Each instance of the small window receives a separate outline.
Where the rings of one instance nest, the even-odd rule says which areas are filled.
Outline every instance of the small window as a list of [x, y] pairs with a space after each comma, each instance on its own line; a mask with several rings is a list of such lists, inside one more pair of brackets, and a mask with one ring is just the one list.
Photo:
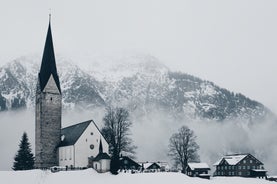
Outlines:
[[85, 141], [87, 142], [87, 138]]
[[250, 160], [250, 164], [251, 163], [254, 161]]
[[93, 132], [91, 132], [91, 135], [93, 135]]
[[94, 149], [94, 145], [92, 143], [90, 146], [90, 149]]
[[246, 160], [243, 160], [243, 163], [246, 163]]
[[52, 102], [52, 97], [50, 99]]

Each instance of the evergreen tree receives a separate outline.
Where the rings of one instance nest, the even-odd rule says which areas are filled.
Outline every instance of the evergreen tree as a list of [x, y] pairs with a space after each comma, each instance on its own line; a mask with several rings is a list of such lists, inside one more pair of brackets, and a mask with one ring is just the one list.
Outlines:
[[32, 153], [31, 152], [30, 144], [28, 141], [28, 137], [26, 132], [24, 132], [20, 143], [19, 145], [19, 149], [14, 159], [13, 168], [11, 169], [16, 170], [27, 170], [34, 169], [34, 157]]

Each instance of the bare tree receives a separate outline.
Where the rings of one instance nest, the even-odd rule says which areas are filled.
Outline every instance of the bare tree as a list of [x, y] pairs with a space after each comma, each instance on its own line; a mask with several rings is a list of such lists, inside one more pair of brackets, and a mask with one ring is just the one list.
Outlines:
[[181, 166], [182, 170], [182, 173], [186, 173], [186, 169], [188, 165], [188, 162], [194, 162], [199, 161], [199, 156], [197, 152], [199, 148], [198, 144], [196, 142], [196, 136], [192, 130], [191, 130], [186, 126], [182, 126], [178, 131], [178, 132], [173, 134], [170, 139], [169, 142], [169, 154], [175, 162], [176, 166]]
[[108, 107], [107, 112], [104, 118], [103, 117], [104, 125], [104, 126], [102, 130], [103, 135], [109, 144], [109, 146], [110, 152], [112, 156], [111, 165], [111, 172], [115, 174], [116, 174], [118, 169], [119, 169], [119, 160], [120, 154], [125, 153], [127, 153], [133, 155], [135, 152], [136, 147], [133, 145], [133, 141], [130, 137], [131, 133], [130, 128], [132, 125], [132, 123], [129, 118], [129, 113], [126, 109], [122, 108], [117, 108]]

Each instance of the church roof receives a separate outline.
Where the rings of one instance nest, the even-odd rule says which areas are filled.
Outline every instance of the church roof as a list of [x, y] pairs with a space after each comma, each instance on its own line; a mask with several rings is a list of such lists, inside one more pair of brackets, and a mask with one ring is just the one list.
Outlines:
[[39, 78], [40, 90], [43, 91], [51, 75], [52, 73], [52, 75], [60, 93], [61, 93], [61, 91], [59, 79], [57, 72], [55, 58], [53, 43], [51, 29], [50, 21], [49, 24], [46, 40], [45, 44], [44, 49], [41, 66], [39, 74]]
[[98, 161], [104, 159], [111, 159], [109, 155], [106, 153], [100, 153], [92, 160], [94, 161]]
[[93, 120], [88, 120], [90, 121], [87, 121], [70, 126], [65, 128], [61, 129], [61, 135], [65, 137], [64, 138], [61, 142], [59, 146], [61, 147], [64, 146], [74, 145], [92, 121]]

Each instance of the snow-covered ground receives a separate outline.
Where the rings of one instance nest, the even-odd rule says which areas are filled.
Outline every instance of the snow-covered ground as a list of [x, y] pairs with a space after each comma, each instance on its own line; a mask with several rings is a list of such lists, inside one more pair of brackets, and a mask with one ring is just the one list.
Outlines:
[[96, 173], [93, 169], [88, 169], [81, 171], [63, 171], [55, 173], [52, 173], [49, 171], [33, 170], [29, 171], [0, 171], [1, 184], [16, 184], [20, 183], [37, 184], [59, 184], [63, 183], [70, 184], [89, 184], [93, 183], [102, 184], [152, 184], [154, 183], [165, 184], [171, 183], [178, 184], [190, 183], [188, 184], [266, 184], [273, 183], [262, 179], [243, 178], [235, 177], [217, 177], [210, 180], [203, 179], [197, 178], [191, 178], [183, 174], [179, 173], [140, 173], [138, 174], [122, 173], [116, 176], [112, 175], [109, 173], [100, 174]]

